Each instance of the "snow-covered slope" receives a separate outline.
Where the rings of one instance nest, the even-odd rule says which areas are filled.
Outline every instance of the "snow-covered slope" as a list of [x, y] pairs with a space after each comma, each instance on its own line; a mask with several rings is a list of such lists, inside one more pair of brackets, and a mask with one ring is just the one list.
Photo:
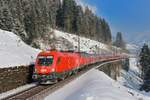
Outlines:
[[118, 82], [126, 87], [127, 87], [130, 92], [135, 93], [131, 91], [135, 91], [137, 92], [136, 95], [141, 96], [142, 94], [146, 96], [148, 96], [146, 100], [150, 100], [150, 92], [148, 93], [143, 92], [145, 91], [141, 91], [139, 90], [141, 86], [142, 83], [143, 85], [143, 81], [140, 77], [141, 71], [139, 67], [137, 61], [138, 63], [138, 58], [130, 58], [130, 67], [128, 72], [127, 72], [123, 70], [121, 72], [121, 77], [118, 78]]
[[121, 72], [121, 76], [118, 80], [121, 84], [125, 85], [125, 86], [138, 91], [140, 88], [141, 83], [142, 85], [142, 79], [140, 77], [140, 73], [141, 73], [139, 68], [137, 66], [137, 58], [130, 58], [130, 67], [128, 72], [127, 72], [123, 70]]
[[142, 95], [137, 96], [137, 94], [135, 91], [129, 92], [128, 89], [117, 82], [108, 77], [107, 75], [102, 72], [99, 71], [95, 69], [93, 69], [91, 70], [80, 77], [71, 82], [57, 91], [56, 91], [45, 98], [45, 100], [149, 100], [148, 97], [146, 97]]
[[36, 56], [39, 51], [39, 50], [33, 48], [24, 43], [18, 36], [11, 32], [4, 31], [0, 29], [0, 68], [8, 67], [12, 67], [22, 65], [27, 65], [34, 61], [34, 60]]
[[126, 47], [128, 51], [129, 49], [130, 53], [135, 54], [137, 54], [140, 48], [140, 47], [134, 44], [127, 44]]
[[138, 49], [140, 47], [134, 44], [128, 44], [126, 45], [127, 49]]
[[[68, 42], [72, 44], [72, 48], [68, 48], [71, 49], [76, 50], [77, 52], [79, 44], [79, 42], [78, 44], [79, 40], [80, 40], [80, 50], [85, 52], [92, 53], [102, 53], [111, 52], [109, 49], [108, 45], [106, 45], [102, 43], [92, 40], [88, 39], [89, 38], [80, 37], [80, 39], [78, 40], [78, 36], [76, 35], [71, 34], [63, 32], [56, 30], [54, 30], [54, 35], [55, 33], [56, 38], [61, 38], [59, 37], [66, 39]], [[63, 45], [56, 44], [56, 47], [59, 49], [63, 49], [62, 45], [63, 47]]]

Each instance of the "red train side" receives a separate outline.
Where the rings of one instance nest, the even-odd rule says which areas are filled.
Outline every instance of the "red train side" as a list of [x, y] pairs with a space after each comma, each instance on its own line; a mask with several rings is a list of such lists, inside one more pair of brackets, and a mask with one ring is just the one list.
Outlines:
[[109, 60], [118, 59], [122, 57], [121, 55], [104, 55], [106, 56], [98, 55], [91, 55], [86, 53], [70, 52], [52, 51], [44, 51], [40, 53], [39, 53], [37, 57], [35, 65], [35, 69], [33, 77], [33, 79], [39, 82], [57, 82], [59, 78], [60, 79], [64, 79], [67, 76], [77, 72], [79, 69], [84, 68], [85, 65], [97, 62], [98, 61], [102, 61]]

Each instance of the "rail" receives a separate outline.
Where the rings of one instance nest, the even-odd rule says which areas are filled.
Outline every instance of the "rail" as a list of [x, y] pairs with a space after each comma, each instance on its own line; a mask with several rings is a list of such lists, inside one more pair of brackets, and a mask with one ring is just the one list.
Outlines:
[[97, 69], [102, 66], [106, 64], [112, 63], [115, 62], [122, 60], [123, 59], [118, 59], [116, 60], [107, 61], [92, 63], [94, 64], [86, 65], [86, 66], [84, 70], [83, 69], [75, 75], [73, 75], [64, 80], [57, 83], [53, 85], [38, 85], [35, 87], [33, 87], [27, 90], [21, 92], [17, 94], [15, 94], [3, 99], [4, 100], [43, 100], [44, 98], [45, 97], [50, 94], [62, 87], [64, 86], [73, 80], [85, 73], [91, 69], [95, 68]]

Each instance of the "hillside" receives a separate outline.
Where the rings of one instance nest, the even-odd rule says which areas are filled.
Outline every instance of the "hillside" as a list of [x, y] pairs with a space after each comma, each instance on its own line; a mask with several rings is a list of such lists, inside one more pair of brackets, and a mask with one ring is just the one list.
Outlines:
[[12, 67], [24, 65], [29, 65], [29, 64], [34, 62], [36, 56], [39, 51], [39, 50], [33, 48], [24, 43], [18, 36], [11, 32], [5, 31], [4, 31], [0, 29], [0, 38], [1, 36], [0, 43], [0, 68], [7, 67]]
[[[111, 52], [113, 51], [109, 50], [110, 49], [109, 46], [103, 43], [93, 40], [89, 39], [90, 38], [80, 37], [82, 36], [78, 37], [78, 35], [71, 34], [64, 32], [56, 30], [52, 30], [50, 37], [51, 41], [49, 43], [45, 44], [44, 40], [42, 41], [37, 40], [37, 41], [41, 48], [45, 50], [48, 49], [52, 49], [54, 48], [58, 50], [71, 50], [78, 51], [78, 49], [80, 48], [80, 52], [95, 53], [104, 54], [108, 52], [112, 53]], [[78, 46], [81, 46], [79, 48], [78, 47]]]
[[[0, 64], [1, 68], [6, 67], [13, 67], [23, 65], [29, 65], [29, 64], [34, 62], [37, 55], [40, 51], [40, 50], [33, 48], [25, 43], [24, 43], [20, 37], [15, 34], [11, 32], [5, 31], [0, 29], [0, 38], [1, 36], [0, 43]], [[39, 46], [43, 49], [41, 50], [47, 50], [54, 49], [54, 48], [58, 50], [71, 50], [78, 51], [78, 36], [76, 35], [71, 34], [56, 30], [52, 30], [50, 37], [51, 42], [50, 40], [48, 43], [45, 43], [45, 41], [40, 39], [36, 41]], [[103, 54], [108, 53], [112, 53], [112, 51], [109, 46], [100, 42], [94, 41], [96, 40], [91, 40], [87, 38], [83, 37], [80, 37], [80, 52], [95, 53]]]
[[22, 40], [26, 42], [26, 43], [35, 47], [40, 48], [37, 43], [36, 40], [40, 38], [40, 40], [45, 40], [45, 44], [46, 43], [50, 40], [46, 38], [50, 35], [49, 31], [50, 33], [51, 28], [56, 29], [70, 33], [75, 34], [79, 34], [79, 32], [81, 36], [85, 37], [105, 43], [110, 44], [111, 42], [111, 31], [108, 24], [104, 19], [97, 16], [87, 7], [86, 7], [85, 11], [82, 10], [84, 9], [73, 0], [63, 0], [61, 3], [60, 0], [8, 0], [0, 0], [0, 29], [10, 31], [16, 34], [21, 37]]
[[141, 48], [137, 45], [133, 44], [126, 44], [126, 47], [128, 51], [132, 54], [137, 54], [139, 52], [139, 48]]

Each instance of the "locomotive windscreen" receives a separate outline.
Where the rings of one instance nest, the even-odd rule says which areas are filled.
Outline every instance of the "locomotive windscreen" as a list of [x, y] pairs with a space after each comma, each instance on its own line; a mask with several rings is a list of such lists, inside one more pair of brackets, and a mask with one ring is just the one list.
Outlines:
[[48, 66], [52, 64], [53, 62], [53, 56], [39, 56], [38, 59], [38, 65], [43, 66]]

